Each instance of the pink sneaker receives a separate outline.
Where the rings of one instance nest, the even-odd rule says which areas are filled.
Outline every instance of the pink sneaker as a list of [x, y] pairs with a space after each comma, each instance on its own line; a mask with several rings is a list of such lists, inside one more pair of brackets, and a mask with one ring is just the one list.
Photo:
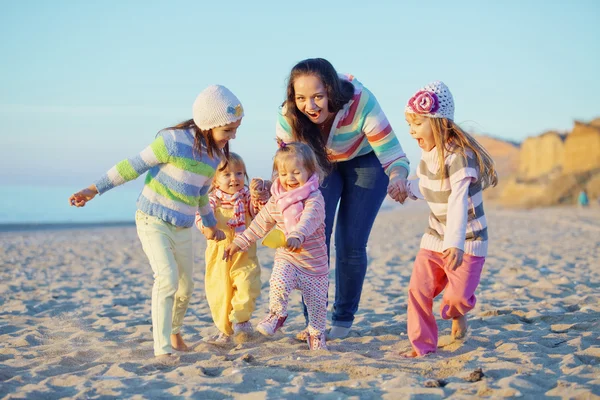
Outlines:
[[254, 332], [254, 330], [250, 322], [246, 320], [246, 322], [237, 323], [233, 323], [233, 333], [235, 337], [239, 334], [243, 333], [250, 334]]
[[276, 314], [270, 313], [257, 325], [256, 329], [262, 334], [266, 336], [273, 336], [277, 330], [282, 327], [284, 323], [288, 316], [282, 317], [278, 317]]
[[326, 338], [324, 332], [320, 335], [316, 336], [317, 335], [310, 335], [310, 333], [308, 333], [307, 341], [309, 346], [310, 350], [328, 350], [326, 343]]

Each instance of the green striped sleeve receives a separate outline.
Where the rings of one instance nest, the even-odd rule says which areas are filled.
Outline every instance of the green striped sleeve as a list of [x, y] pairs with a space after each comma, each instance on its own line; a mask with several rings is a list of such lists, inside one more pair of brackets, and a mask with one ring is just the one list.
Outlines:
[[126, 181], [130, 181], [139, 177], [139, 175], [134, 169], [131, 165], [128, 160], [124, 160], [116, 164], [116, 169], [120, 176]]
[[169, 161], [169, 153], [163, 136], [160, 136], [152, 142], [150, 146], [153, 152], [157, 159], [161, 163], [165, 163]]

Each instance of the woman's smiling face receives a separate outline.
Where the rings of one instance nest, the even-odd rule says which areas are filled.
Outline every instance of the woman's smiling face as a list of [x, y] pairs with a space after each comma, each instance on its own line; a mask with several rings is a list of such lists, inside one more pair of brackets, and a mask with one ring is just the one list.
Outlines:
[[295, 103], [298, 110], [308, 117], [310, 121], [316, 124], [322, 124], [328, 119], [331, 114], [328, 108], [328, 98], [327, 91], [321, 79], [313, 75], [303, 75], [296, 78], [293, 85], [295, 97]]

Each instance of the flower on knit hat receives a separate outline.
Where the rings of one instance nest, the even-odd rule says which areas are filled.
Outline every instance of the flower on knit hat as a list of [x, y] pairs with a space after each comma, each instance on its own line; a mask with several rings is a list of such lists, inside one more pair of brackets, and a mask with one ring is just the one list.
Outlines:
[[243, 111], [241, 104], [239, 104], [235, 106], [236, 107], [230, 106], [226, 109], [228, 113], [233, 115], [236, 117], [238, 117], [242, 115]]
[[427, 91], [419, 91], [409, 100], [408, 105], [415, 113], [420, 114], [432, 114], [436, 112], [440, 107], [437, 95], [435, 93]]

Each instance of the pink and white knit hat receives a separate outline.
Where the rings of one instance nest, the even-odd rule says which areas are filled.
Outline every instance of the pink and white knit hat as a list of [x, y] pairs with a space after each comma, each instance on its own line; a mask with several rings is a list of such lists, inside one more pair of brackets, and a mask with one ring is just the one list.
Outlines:
[[208, 130], [213, 128], [230, 124], [239, 120], [244, 116], [244, 111], [240, 101], [230, 90], [223, 86], [219, 85], [211, 85], [202, 91], [197, 97], [193, 105], [193, 119], [196, 125], [202, 130]]
[[433, 118], [446, 118], [452, 120], [454, 119], [454, 102], [453, 97], [448, 87], [442, 81], [434, 81], [419, 89], [409, 100], [405, 108], [405, 113], [417, 114]]

